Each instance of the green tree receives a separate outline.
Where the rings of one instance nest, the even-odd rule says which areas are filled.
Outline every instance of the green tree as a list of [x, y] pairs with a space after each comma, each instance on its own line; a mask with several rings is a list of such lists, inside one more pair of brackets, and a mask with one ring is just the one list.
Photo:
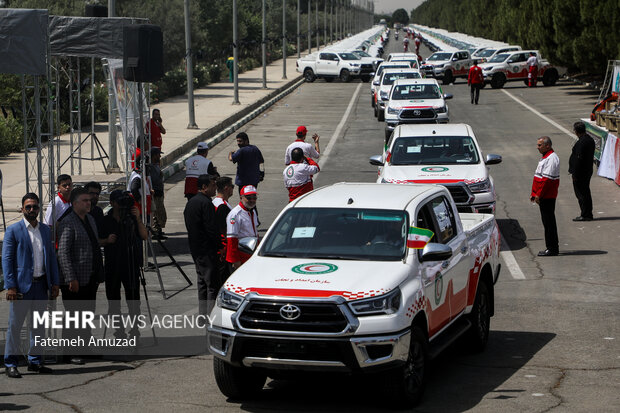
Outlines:
[[406, 10], [402, 8], [395, 10], [392, 15], [392, 22], [395, 23], [400, 23], [406, 26], [409, 22], [409, 16]]

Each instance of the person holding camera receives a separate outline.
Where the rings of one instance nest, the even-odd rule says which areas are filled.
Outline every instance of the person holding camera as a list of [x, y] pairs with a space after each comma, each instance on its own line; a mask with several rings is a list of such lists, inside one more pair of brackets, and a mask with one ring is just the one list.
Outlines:
[[[147, 239], [148, 235], [147, 229], [140, 219], [140, 213], [128, 191], [116, 190], [110, 194], [110, 201], [112, 208], [103, 219], [100, 236], [101, 244], [104, 248], [105, 264], [105, 277], [106, 297], [108, 301], [108, 315], [119, 315], [121, 307], [120, 302], [121, 298], [120, 289], [122, 284], [130, 316], [137, 318], [140, 314], [140, 290], [139, 273], [142, 260], [142, 241]], [[126, 334], [122, 325], [114, 333], [115, 338], [127, 338]], [[129, 333], [132, 337], [141, 335], [135, 326]]]
[[[10, 303], [9, 318], [4, 355], [5, 373], [10, 378], [22, 377], [17, 368], [20, 351], [20, 332], [26, 316], [34, 311], [45, 311], [48, 297], [54, 300], [59, 294], [59, 277], [53, 242], [50, 228], [45, 224], [37, 222], [40, 209], [39, 197], [33, 193], [27, 193], [22, 199], [22, 207], [23, 219], [7, 228], [2, 248], [2, 263], [7, 291], [6, 298]], [[39, 373], [51, 373], [52, 370], [41, 365], [42, 359], [34, 347], [35, 336], [44, 337], [45, 333], [43, 326], [30, 328], [30, 349], [28, 357], [28, 371]]]
[[298, 126], [296, 133], [296, 140], [287, 147], [285, 154], [285, 164], [288, 165], [291, 163], [291, 154], [292, 150], [298, 147], [302, 149], [305, 157], [308, 158], [312, 158], [317, 161], [320, 156], [320, 151], [319, 142], [320, 136], [316, 133], [311, 136], [315, 144], [306, 143], [307, 128], [304, 126]]

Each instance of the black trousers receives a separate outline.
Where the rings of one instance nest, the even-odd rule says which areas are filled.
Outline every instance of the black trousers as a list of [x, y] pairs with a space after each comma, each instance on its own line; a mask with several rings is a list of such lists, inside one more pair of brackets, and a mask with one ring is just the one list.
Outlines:
[[[93, 274], [88, 285], [80, 285], [78, 292], [73, 292], [69, 291], [68, 285], [62, 285], [61, 288], [63, 304], [66, 311], [75, 312], [89, 311], [94, 313], [96, 308], [96, 295], [98, 287], [98, 283]], [[81, 338], [86, 346], [82, 348], [78, 346], [69, 348], [65, 350], [65, 355], [69, 354], [74, 355], [88, 353], [88, 342], [92, 334], [90, 328], [63, 328], [62, 335], [62, 339], [76, 339]]]
[[216, 253], [198, 256], [192, 255], [195, 265], [197, 276], [197, 284], [199, 308], [199, 314], [204, 315], [208, 315], [214, 306], [218, 291], [221, 285], [217, 262]]
[[108, 301], [108, 314], [113, 315], [121, 314], [121, 294], [120, 290], [122, 284], [125, 294], [125, 298], [127, 303], [129, 315], [134, 316], [140, 315], [140, 284], [139, 275], [135, 272], [132, 274], [127, 273], [109, 272], [106, 276], [105, 287], [106, 293], [106, 297]]
[[574, 191], [578, 201], [580, 209], [580, 216], [586, 218], [593, 218], [593, 210], [591, 193], [590, 188], [590, 182], [591, 176], [573, 176], [573, 185]]
[[540, 199], [539, 204], [542, 222], [544, 227], [545, 240], [546, 248], [552, 252], [559, 252], [559, 244], [555, 214], [556, 198], [551, 199]]
[[477, 104], [479, 100], [480, 90], [482, 88], [482, 84], [473, 84], [473, 83], [470, 85], [470, 89], [471, 103], [475, 103]]

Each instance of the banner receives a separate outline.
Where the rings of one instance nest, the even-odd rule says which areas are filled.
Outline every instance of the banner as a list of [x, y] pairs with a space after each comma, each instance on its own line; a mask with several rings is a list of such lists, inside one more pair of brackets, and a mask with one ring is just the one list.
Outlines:
[[610, 133], [607, 137], [603, 151], [601, 155], [601, 161], [597, 172], [599, 176], [605, 177], [613, 180], [620, 186], [620, 142], [616, 136]]
[[612, 80], [611, 84], [612, 88], [612, 92], [620, 93], [620, 61], [615, 61], [614, 63], [614, 67]]
[[109, 75], [109, 80], [113, 86], [116, 104], [122, 133], [124, 140], [123, 146], [125, 157], [125, 166], [124, 170], [129, 171], [132, 169], [129, 164], [136, 148], [136, 140], [143, 132], [144, 125], [140, 125], [140, 107], [138, 98], [139, 96], [138, 84], [142, 89], [142, 106], [143, 112], [142, 119], [145, 124], [149, 119], [149, 115], [148, 104], [143, 84], [128, 81], [123, 78], [123, 59], [108, 59]]

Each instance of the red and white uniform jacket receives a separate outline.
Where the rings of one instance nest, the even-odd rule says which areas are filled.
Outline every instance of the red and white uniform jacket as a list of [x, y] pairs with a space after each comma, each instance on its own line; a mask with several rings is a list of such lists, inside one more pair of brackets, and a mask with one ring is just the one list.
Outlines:
[[313, 144], [303, 141], [305, 140], [297, 139], [287, 147], [285, 154], [285, 164], [288, 165], [291, 163], [291, 154], [292, 150], [298, 147], [302, 149], [305, 157], [310, 158], [319, 159], [320, 155], [316, 150]]
[[43, 222], [51, 227], [71, 206], [69, 199], [64, 199], [60, 192], [58, 192], [55, 198], [54, 203], [54, 217], [52, 217], [52, 205], [51, 201], [48, 205]]
[[250, 255], [241, 252], [238, 248], [238, 240], [245, 237], [254, 237], [258, 238], [257, 228], [259, 224], [257, 215], [255, 210], [247, 210], [241, 202], [231, 210], [227, 217], [227, 246], [226, 261], [232, 263], [240, 261], [243, 263], [249, 259]]
[[184, 194], [197, 194], [198, 191], [197, 184], [198, 177], [203, 174], [207, 174], [209, 169], [210, 169], [211, 161], [203, 156], [199, 155], [194, 155], [188, 159], [185, 163], [186, 170], [185, 187]]
[[308, 164], [304, 162], [298, 163], [293, 161], [283, 170], [284, 182], [285, 186], [288, 190], [289, 194], [289, 202], [290, 202], [300, 196], [313, 190], [313, 185], [312, 176], [320, 171], [318, 164], [311, 159], [307, 159]]
[[[134, 198], [134, 204], [139, 210], [142, 215], [141, 203], [142, 195], [142, 188], [139, 189], [138, 193], [134, 193], [132, 190], [132, 184], [135, 179], [142, 179], [142, 175], [138, 170], [133, 170], [130, 176], [128, 185], [127, 186], [127, 190], [132, 193], [132, 195]], [[149, 215], [151, 214], [151, 185], [149, 176], [145, 179], [146, 202], [146, 214]]]
[[470, 68], [468, 75], [468, 83], [469, 85], [474, 84], [483, 84], [484, 82], [484, 78], [482, 69], [479, 66], [475, 65]]
[[531, 198], [537, 196], [541, 199], [553, 199], [557, 198], [560, 174], [560, 160], [556, 153], [552, 150], [543, 155], [538, 164], [533, 181], [531, 194]]

